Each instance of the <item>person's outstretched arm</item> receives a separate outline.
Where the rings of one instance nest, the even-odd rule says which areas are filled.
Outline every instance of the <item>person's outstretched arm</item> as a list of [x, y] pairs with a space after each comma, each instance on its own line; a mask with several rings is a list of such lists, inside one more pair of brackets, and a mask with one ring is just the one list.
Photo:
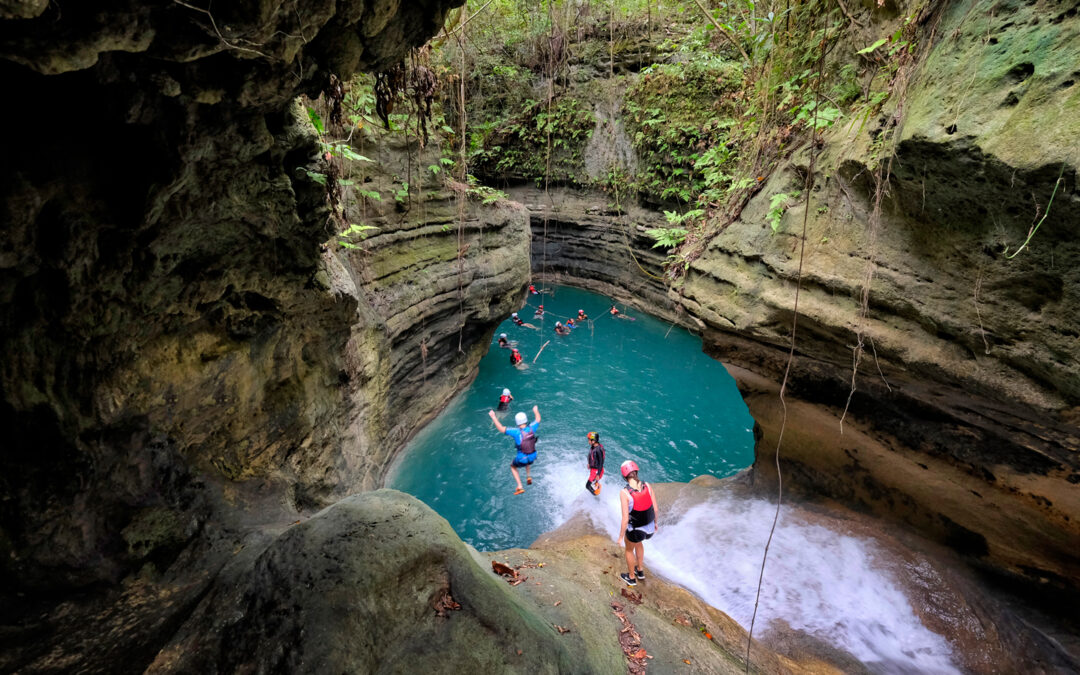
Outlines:
[[535, 419], [534, 421], [538, 423], [541, 421], [541, 417], [537, 406], [534, 405], [533, 410]]
[[500, 433], [505, 433], [506, 429], [504, 425], [500, 423], [494, 411], [489, 409], [489, 416], [497, 429]]

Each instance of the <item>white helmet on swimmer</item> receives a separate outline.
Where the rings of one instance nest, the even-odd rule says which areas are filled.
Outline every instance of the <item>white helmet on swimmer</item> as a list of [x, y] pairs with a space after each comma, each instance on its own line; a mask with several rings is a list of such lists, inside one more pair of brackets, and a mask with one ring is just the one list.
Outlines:
[[519, 315], [515, 312], [511, 314], [513, 318], [517, 318], [518, 316]]
[[503, 397], [504, 396], [508, 396], [511, 395], [510, 389], [504, 388], [502, 392]]
[[555, 325], [558, 327], [562, 326], [562, 323], [557, 321]]
[[505, 339], [507, 338], [507, 334], [505, 333], [501, 333], [499, 337], [503, 339]]
[[578, 312], [578, 314], [584, 314], [584, 310], [583, 309], [579, 309]]
[[522, 412], [518, 412], [515, 416], [515, 423], [519, 426], [527, 424], [528, 419], [526, 413]]
[[638, 465], [632, 460], [627, 460], [621, 464], [621, 472], [623, 477], [627, 478], [630, 473], [639, 471]]

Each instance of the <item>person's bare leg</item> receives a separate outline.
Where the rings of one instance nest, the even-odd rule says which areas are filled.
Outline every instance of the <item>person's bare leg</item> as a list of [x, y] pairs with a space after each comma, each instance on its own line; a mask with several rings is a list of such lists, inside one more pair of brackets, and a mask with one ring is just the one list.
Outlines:
[[531, 484], [531, 464], [527, 464], [529, 465], [526, 465], [526, 475], [528, 484]]
[[[644, 550], [643, 542], [638, 542], [634, 544], [634, 552], [636, 559], [636, 567], [643, 570]], [[631, 570], [631, 573], [635, 573], [635, 570]]]
[[517, 467], [511, 466], [512, 473], [517, 485], [517, 489], [521, 490], [523, 487], [520, 478], [519, 473]]
[[632, 578], [634, 578], [636, 573], [633, 566], [634, 562], [634, 549], [641, 544], [636, 544], [626, 540], [625, 557], [628, 571], [628, 575]]

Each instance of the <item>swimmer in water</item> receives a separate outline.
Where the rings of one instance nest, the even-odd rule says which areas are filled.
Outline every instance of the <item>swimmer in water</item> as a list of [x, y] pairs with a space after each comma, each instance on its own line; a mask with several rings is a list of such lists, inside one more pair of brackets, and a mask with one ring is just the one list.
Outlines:
[[594, 495], [599, 495], [601, 488], [600, 481], [604, 473], [605, 450], [603, 446], [599, 441], [599, 436], [598, 432], [588, 432], [587, 437], [589, 444], [588, 458], [587, 460], [590, 473], [589, 478], [586, 483], [586, 489]]
[[519, 318], [518, 313], [514, 312], [511, 316], [511, 321], [516, 325], [522, 327], [530, 328], [535, 330], [539, 330], [536, 326], [525, 322]]
[[577, 315], [577, 322], [580, 323], [584, 321], [588, 320], [588, 316], [583, 309], [579, 309]]
[[510, 357], [510, 361], [511, 365], [516, 366], [522, 364], [523, 358], [521, 354], [517, 348], [512, 348]]
[[558, 335], [570, 335], [571, 330], [565, 326], [560, 322], [556, 322], [554, 330]]
[[513, 400], [510, 390], [504, 387], [501, 394], [499, 399], [498, 410], [501, 411], [507, 410], [509, 406], [509, 402]]
[[541, 304], [535, 312], [534, 314], [534, 318], [542, 318], [544, 315], [544, 306]]
[[493, 410], [489, 410], [489, 415], [493, 423], [499, 432], [511, 437], [514, 441], [517, 451], [514, 459], [511, 464], [511, 470], [517, 486], [514, 494], [519, 495], [525, 492], [520, 479], [518, 468], [524, 466], [526, 470], [527, 484], [532, 485], [531, 472], [531, 466], [536, 459], [536, 431], [541, 420], [540, 414], [537, 406], [533, 406], [534, 422], [529, 425], [527, 415], [523, 412], [518, 412], [515, 417], [516, 428], [509, 428], [501, 424]]
[[620, 578], [629, 586], [635, 586], [638, 580], [645, 580], [645, 575], [642, 568], [644, 557], [643, 541], [650, 538], [658, 530], [657, 519], [658, 504], [649, 485], [641, 481], [638, 476], [639, 469], [634, 461], [628, 460], [621, 465], [621, 472], [628, 485], [620, 492], [621, 511], [622, 515], [618, 543], [622, 544], [625, 539], [625, 555], [628, 572], [620, 574]]
[[574, 318], [569, 318], [566, 325], [572, 331], [573, 329], [577, 327], [574, 322]]
[[539, 294], [535, 287], [535, 286], [530, 284], [528, 288], [530, 294], [534, 295], [538, 295]]
[[631, 320], [631, 321], [635, 320], [634, 317], [628, 316], [621, 313], [613, 303], [609, 311], [609, 313], [615, 318]]
[[498, 344], [500, 348], [511, 348], [511, 344], [508, 340], [506, 333], [501, 333], [498, 339]]

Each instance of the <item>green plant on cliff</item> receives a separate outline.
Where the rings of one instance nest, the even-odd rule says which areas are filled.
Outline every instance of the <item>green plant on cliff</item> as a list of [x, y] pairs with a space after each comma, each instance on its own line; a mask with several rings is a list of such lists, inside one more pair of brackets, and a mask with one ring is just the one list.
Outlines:
[[357, 240], [364, 240], [375, 231], [379, 229], [378, 227], [365, 224], [350, 223], [348, 227], [338, 235], [338, 243], [342, 248], [351, 249], [361, 249], [362, 247], [354, 243]]
[[769, 209], [767, 216], [773, 234], [779, 231], [781, 224], [781, 220], [784, 214], [790, 206], [791, 201], [798, 198], [801, 192], [797, 190], [791, 193], [779, 193], [772, 196], [769, 203]]

